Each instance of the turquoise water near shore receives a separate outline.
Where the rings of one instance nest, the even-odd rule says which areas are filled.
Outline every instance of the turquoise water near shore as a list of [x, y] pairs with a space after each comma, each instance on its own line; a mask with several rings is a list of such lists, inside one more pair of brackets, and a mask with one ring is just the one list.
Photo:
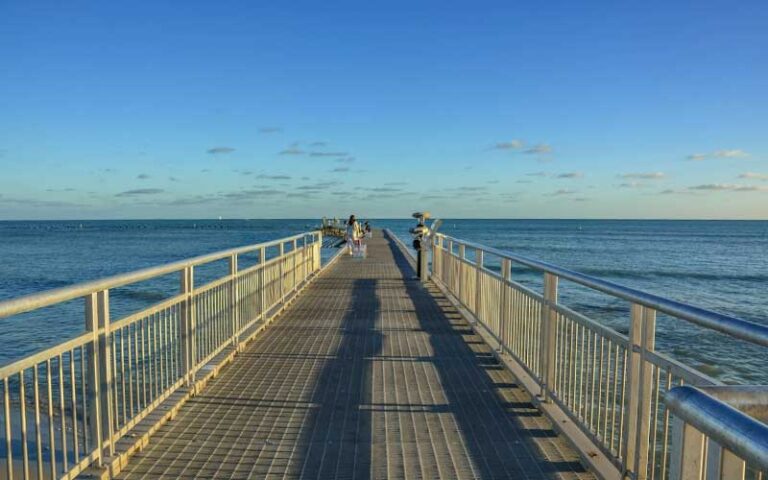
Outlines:
[[[663, 296], [760, 323], [768, 323], [768, 221], [632, 221], [596, 220], [458, 220], [446, 220], [441, 230], [447, 234], [552, 263]], [[0, 222], [0, 301], [220, 250], [279, 238], [311, 229], [320, 222], [312, 219], [294, 220], [179, 220]], [[661, 315], [658, 328], [658, 348], [724, 381], [768, 382], [768, 352]], [[82, 300], [59, 306], [0, 320], [0, 366], [83, 332]], [[625, 333], [627, 326], [629, 304], [565, 283], [561, 288], [561, 301], [573, 309]], [[114, 319], [164, 299], [178, 289], [178, 277], [174, 275], [116, 290], [110, 295]], [[389, 228], [406, 241], [413, 219], [372, 221], [375, 227]], [[513, 277], [531, 288], [540, 288], [541, 276], [521, 268], [513, 268]], [[227, 266], [222, 262], [197, 271], [199, 282], [223, 274]]]

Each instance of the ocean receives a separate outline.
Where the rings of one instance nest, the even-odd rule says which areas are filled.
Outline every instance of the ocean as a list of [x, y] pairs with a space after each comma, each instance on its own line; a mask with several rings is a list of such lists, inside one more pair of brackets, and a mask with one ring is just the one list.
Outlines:
[[[755, 322], [768, 324], [768, 221], [542, 220], [448, 220], [440, 227], [443, 233], [541, 260], [621, 284]], [[0, 301], [229, 248], [266, 241], [312, 229], [320, 223], [315, 219], [293, 220], [163, 220], [103, 221], [0, 221]], [[657, 348], [725, 382], [768, 383], [768, 353], [759, 348], [660, 315], [657, 330]], [[0, 366], [81, 333], [84, 327], [82, 300], [0, 320]], [[562, 303], [623, 333], [628, 329], [629, 304], [564, 282], [561, 286]], [[178, 274], [111, 291], [112, 320], [167, 298], [178, 290]], [[389, 228], [410, 244], [409, 228], [415, 223], [412, 219], [396, 220], [371, 220], [374, 227]], [[542, 275], [513, 265], [513, 278], [527, 286], [540, 290]], [[226, 263], [220, 262], [196, 272], [196, 282], [214, 278], [226, 272]], [[489, 267], [498, 269], [498, 262], [488, 257]]]

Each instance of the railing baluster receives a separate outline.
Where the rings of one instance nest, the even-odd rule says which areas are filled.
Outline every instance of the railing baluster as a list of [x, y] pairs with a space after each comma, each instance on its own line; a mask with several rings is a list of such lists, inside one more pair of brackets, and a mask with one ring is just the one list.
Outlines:
[[191, 386], [194, 382], [194, 370], [196, 349], [195, 342], [196, 335], [195, 328], [194, 280], [194, 267], [190, 266], [183, 269], [181, 273], [180, 292], [185, 295], [179, 320], [181, 341], [180, 348], [181, 360], [180, 365], [181, 369], [180, 376], [184, 378], [187, 386]]
[[22, 461], [23, 477], [25, 480], [29, 478], [30, 474], [29, 469], [29, 459], [28, 436], [27, 423], [26, 400], [26, 393], [24, 369], [23, 369], [18, 373], [20, 396], [20, 414], [21, 430], [22, 452]]
[[499, 308], [498, 312], [499, 318], [499, 335], [500, 339], [498, 348], [501, 352], [507, 344], [509, 336], [509, 320], [510, 300], [509, 289], [506, 283], [510, 280], [511, 270], [511, 262], [504, 257], [501, 261], [501, 276], [499, 296]]
[[52, 480], [56, 478], [56, 449], [55, 434], [54, 417], [53, 394], [53, 383], [52, 376], [51, 359], [46, 360], [46, 376], [47, 398], [47, 405], [49, 445], [48, 446], [50, 454], [50, 472]]
[[33, 367], [33, 388], [34, 410], [34, 415], [36, 442], [36, 463], [38, 480], [43, 478], [42, 442], [40, 407], [39, 382], [39, 365], [35, 364]]
[[230, 287], [230, 303], [231, 329], [231, 338], [232, 346], [237, 349], [239, 342], [237, 334], [240, 327], [239, 318], [239, 300], [238, 259], [237, 254], [234, 254], [229, 257], [229, 275], [231, 276]]
[[556, 331], [557, 313], [553, 306], [557, 303], [558, 291], [558, 277], [549, 273], [544, 273], [544, 303], [541, 308], [540, 327], [539, 364], [542, 375], [542, 388], [541, 395], [544, 401], [550, 401], [551, 391], [555, 384], [556, 363], [555, 359], [556, 349]]
[[3, 406], [6, 444], [6, 473], [9, 480], [13, 480], [13, 461], [11, 419], [9, 384], [8, 377], [3, 378]]

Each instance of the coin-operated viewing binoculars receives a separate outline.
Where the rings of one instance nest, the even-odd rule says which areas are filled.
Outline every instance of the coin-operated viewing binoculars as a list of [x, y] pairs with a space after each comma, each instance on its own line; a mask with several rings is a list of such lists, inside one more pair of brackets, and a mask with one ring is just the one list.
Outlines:
[[415, 212], [411, 216], [419, 221], [417, 225], [409, 230], [413, 237], [413, 247], [417, 252], [417, 274], [420, 279], [424, 281], [428, 280], [428, 249], [430, 245], [432, 235], [435, 233], [441, 222], [440, 220], [433, 222], [431, 228], [426, 226], [426, 222], [431, 216], [429, 212]]

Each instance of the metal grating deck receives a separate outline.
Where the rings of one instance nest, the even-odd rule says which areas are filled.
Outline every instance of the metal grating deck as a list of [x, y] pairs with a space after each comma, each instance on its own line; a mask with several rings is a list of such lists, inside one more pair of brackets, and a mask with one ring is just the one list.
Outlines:
[[592, 479], [579, 463], [577, 454], [553, 431], [550, 423], [531, 405], [529, 395], [516, 385], [514, 377], [494, 359], [490, 348], [471, 329], [445, 298], [421, 285], [397, 245], [379, 234], [368, 242], [368, 259], [342, 258], [315, 281], [276, 322], [254, 340], [202, 393], [189, 401], [174, 420], [162, 427], [142, 452], [133, 457], [118, 478], [126, 479], [191, 478], [433, 478]]

